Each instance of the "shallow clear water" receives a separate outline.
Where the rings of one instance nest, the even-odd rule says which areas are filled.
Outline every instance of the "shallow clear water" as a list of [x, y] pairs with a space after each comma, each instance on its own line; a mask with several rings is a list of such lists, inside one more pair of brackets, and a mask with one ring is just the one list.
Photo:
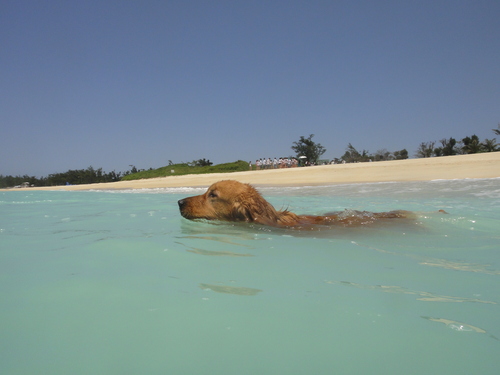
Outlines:
[[[180, 217], [176, 203], [179, 198], [202, 193], [204, 189], [164, 189], [110, 192], [43, 192], [26, 190], [0, 193], [0, 373], [5, 374], [384, 374], [497, 374], [500, 363], [500, 230], [500, 179], [364, 184], [297, 188], [261, 188], [261, 192], [277, 208], [287, 207], [295, 213], [319, 214], [347, 208], [376, 211], [404, 209], [419, 213], [416, 222], [371, 228], [341, 229], [308, 233], [239, 225], [190, 222]], [[437, 213], [442, 208], [450, 214]]]

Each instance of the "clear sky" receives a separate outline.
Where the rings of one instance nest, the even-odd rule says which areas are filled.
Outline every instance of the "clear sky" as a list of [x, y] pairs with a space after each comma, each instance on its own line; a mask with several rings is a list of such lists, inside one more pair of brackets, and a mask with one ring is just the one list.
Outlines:
[[496, 137], [492, 131], [500, 122], [500, 0], [371, 1], [215, 0], [70, 1], [0, 0], [0, 174], [42, 176], [71, 169], [102, 168], [107, 172], [161, 166], [205, 158], [217, 163], [293, 155], [292, 142], [310, 134], [327, 149], [324, 158], [340, 157], [350, 142], [359, 150], [408, 150], [412, 157], [420, 143], [452, 137], [459, 139], [476, 133], [481, 140]]

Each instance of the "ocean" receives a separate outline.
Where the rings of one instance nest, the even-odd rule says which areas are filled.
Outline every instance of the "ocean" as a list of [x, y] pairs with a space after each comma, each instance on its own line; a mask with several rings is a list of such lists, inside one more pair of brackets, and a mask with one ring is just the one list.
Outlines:
[[500, 361], [500, 178], [444, 181], [384, 183], [298, 187], [259, 187], [262, 195], [276, 207], [302, 214], [319, 214], [347, 209], [375, 211], [410, 210], [418, 215], [414, 221], [376, 227], [348, 228], [304, 232], [240, 224], [188, 221], [180, 216], [176, 200], [203, 193], [205, 189], [183, 188], [108, 191], [32, 191], [27, 189], [0, 192], [0, 346], [0, 374], [219, 374], [498, 374]]

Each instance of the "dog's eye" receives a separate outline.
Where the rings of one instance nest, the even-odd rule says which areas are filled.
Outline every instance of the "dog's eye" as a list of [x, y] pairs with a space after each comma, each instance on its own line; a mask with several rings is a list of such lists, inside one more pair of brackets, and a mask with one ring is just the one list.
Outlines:
[[217, 194], [216, 193], [212, 191], [213, 192], [210, 192], [208, 196], [211, 198], [217, 198]]

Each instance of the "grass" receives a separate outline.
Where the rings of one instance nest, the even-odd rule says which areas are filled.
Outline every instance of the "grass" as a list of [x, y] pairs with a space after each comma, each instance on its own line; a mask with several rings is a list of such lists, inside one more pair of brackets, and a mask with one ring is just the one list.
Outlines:
[[221, 173], [226, 173], [242, 171], [248, 171], [249, 169], [248, 162], [239, 160], [235, 162], [202, 167], [190, 166], [187, 164], [175, 164], [158, 168], [158, 169], [147, 170], [127, 175], [122, 177], [122, 181], [129, 180], [146, 179], [153, 178], [194, 174]]

